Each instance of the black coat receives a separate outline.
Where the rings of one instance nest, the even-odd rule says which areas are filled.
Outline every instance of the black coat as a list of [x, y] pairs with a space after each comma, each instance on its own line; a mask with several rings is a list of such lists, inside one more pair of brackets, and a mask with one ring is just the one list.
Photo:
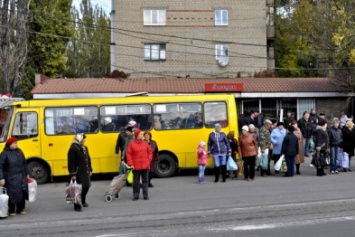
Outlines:
[[343, 148], [343, 151], [349, 154], [349, 156], [354, 156], [355, 140], [354, 132], [346, 127], [344, 126], [342, 130], [343, 140], [342, 145], [341, 143], [341, 148]]
[[340, 147], [342, 142], [342, 131], [340, 127], [336, 128], [333, 126], [328, 130], [329, 140], [329, 145], [333, 147]]
[[302, 133], [304, 139], [305, 138], [311, 138], [315, 130], [316, 124], [311, 121], [313, 120], [309, 119], [307, 122], [304, 118], [302, 118], [298, 120], [298, 126]]
[[88, 150], [88, 149], [85, 145], [85, 152], [84, 150], [81, 145], [80, 145], [76, 143], [72, 143], [70, 148], [68, 152], [68, 169], [70, 177], [75, 176], [76, 176], [77, 183], [82, 184], [82, 187], [90, 187], [91, 183], [90, 182], [90, 172], [92, 172], [91, 161]]
[[0, 156], [0, 179], [5, 179], [5, 187], [12, 203], [19, 203], [25, 199], [29, 199], [27, 195], [24, 197], [23, 193], [24, 189], [28, 194], [28, 186], [26, 178], [28, 174], [26, 162], [24, 155], [21, 149], [17, 148], [18, 149], [13, 150], [6, 146]]
[[295, 156], [299, 153], [299, 149], [298, 138], [294, 133], [287, 133], [287, 134], [284, 139], [282, 145], [281, 154], [283, 154], [286, 156]]
[[315, 147], [321, 147], [320, 151], [326, 151], [329, 147], [329, 138], [328, 133], [321, 128], [322, 127], [317, 127], [315, 134]]

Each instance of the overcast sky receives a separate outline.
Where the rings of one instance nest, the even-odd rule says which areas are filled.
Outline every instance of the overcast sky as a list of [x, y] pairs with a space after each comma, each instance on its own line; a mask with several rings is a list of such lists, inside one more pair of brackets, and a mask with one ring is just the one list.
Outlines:
[[[107, 13], [105, 14], [109, 14], [111, 11], [111, 0], [91, 0], [91, 3], [93, 6], [98, 5], [103, 8], [103, 10]], [[79, 6], [81, 2], [81, 0], [74, 0], [73, 3], [76, 7], [78, 10], [79, 8]]]

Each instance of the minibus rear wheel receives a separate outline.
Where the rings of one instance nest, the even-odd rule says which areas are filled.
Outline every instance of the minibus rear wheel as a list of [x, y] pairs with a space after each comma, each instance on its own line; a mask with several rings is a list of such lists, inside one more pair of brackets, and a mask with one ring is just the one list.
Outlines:
[[167, 154], [161, 154], [160, 156], [159, 154], [158, 160], [156, 163], [155, 172], [156, 176], [162, 178], [169, 177], [173, 176], [176, 171], [176, 163], [175, 159], [171, 156]]
[[45, 163], [38, 161], [30, 161], [27, 165], [30, 177], [35, 179], [38, 184], [41, 184], [46, 183], [49, 177], [49, 170]]

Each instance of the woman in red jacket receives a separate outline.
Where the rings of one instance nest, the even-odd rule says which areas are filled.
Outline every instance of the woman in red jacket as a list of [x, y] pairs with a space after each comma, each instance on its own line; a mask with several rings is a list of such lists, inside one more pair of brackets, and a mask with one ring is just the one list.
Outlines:
[[143, 136], [143, 132], [141, 130], [137, 130], [134, 134], [135, 140], [130, 143], [127, 149], [126, 157], [128, 165], [132, 167], [134, 176], [133, 193], [133, 201], [139, 200], [140, 188], [140, 179], [142, 179], [143, 196], [145, 200], [149, 200], [148, 193], [148, 178], [152, 156], [152, 151], [148, 143], [142, 140]]
[[244, 162], [244, 180], [249, 181], [253, 181], [255, 176], [255, 157], [257, 156], [258, 152], [256, 141], [254, 135], [254, 134], [249, 133], [249, 129], [248, 126], [243, 126], [242, 129], [242, 135], [240, 135], [239, 140], [238, 147], [239, 157], [242, 157]]

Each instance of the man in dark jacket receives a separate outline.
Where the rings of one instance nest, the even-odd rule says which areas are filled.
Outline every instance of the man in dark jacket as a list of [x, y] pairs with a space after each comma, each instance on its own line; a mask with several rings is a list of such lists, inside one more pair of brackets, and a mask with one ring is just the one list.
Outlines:
[[340, 121], [338, 118], [334, 118], [336, 119], [333, 119], [333, 125], [328, 131], [329, 139], [331, 163], [330, 164], [330, 173], [333, 174], [338, 174], [337, 168], [337, 164], [338, 156], [342, 142], [342, 131], [340, 128]]
[[285, 157], [287, 165], [287, 174], [283, 175], [286, 177], [290, 177], [294, 176], [295, 156], [298, 154], [299, 150], [298, 140], [297, 136], [293, 133], [295, 128], [291, 125], [288, 126], [288, 131], [289, 131], [285, 137], [282, 144], [281, 154], [285, 155]]
[[301, 131], [303, 136], [304, 150], [304, 155], [307, 156], [308, 156], [309, 146], [310, 140], [312, 137], [313, 133], [315, 130], [316, 124], [313, 123], [311, 119], [310, 121], [310, 115], [308, 111], [305, 111], [302, 118], [298, 120], [298, 127], [299, 127]]

